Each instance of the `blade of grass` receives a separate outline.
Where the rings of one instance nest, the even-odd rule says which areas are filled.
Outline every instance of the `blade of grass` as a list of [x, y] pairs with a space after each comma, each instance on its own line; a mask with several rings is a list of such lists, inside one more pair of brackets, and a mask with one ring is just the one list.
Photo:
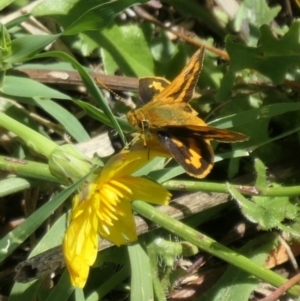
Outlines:
[[93, 292], [86, 298], [86, 301], [96, 301], [100, 300], [117, 286], [130, 276], [129, 270], [129, 266], [125, 265], [117, 272], [105, 282], [101, 284], [99, 288], [98, 288]]
[[79, 73], [87, 89], [106, 115], [107, 115], [110, 121], [112, 126], [116, 129], [120, 136], [124, 144], [126, 145], [126, 139], [123, 133], [121, 128], [118, 123], [111, 110], [107, 104], [102, 93], [94, 81], [85, 69], [74, 59], [70, 56], [65, 53], [57, 51], [49, 52], [43, 54], [39, 54], [35, 56], [35, 58], [54, 57], [62, 59], [72, 64], [76, 69]]
[[130, 301], [146, 301], [154, 299], [153, 292], [152, 279], [151, 272], [150, 261], [146, 252], [139, 243], [135, 243], [128, 246], [128, 250], [130, 259], [131, 269], [131, 294]]
[[57, 300], [61, 301], [68, 300], [70, 296], [73, 292], [75, 289], [76, 288], [72, 286], [70, 281], [70, 277], [68, 272], [67, 269], [65, 269], [58, 282], [51, 291], [46, 301], [57, 301]]
[[[89, 103], [83, 101], [77, 100], [73, 100], [76, 104], [85, 110], [89, 115], [90, 116], [97, 120], [98, 120], [107, 125], [111, 126], [111, 123], [107, 115], [99, 109], [95, 107]], [[128, 132], [132, 132], [133, 129], [131, 128], [126, 119], [118, 117], [115, 117], [116, 119], [123, 131]]]
[[22, 62], [33, 58], [33, 56], [42, 50], [48, 45], [53, 42], [61, 36], [61, 34], [57, 34], [55, 35], [30, 35], [22, 37], [16, 39], [11, 42], [12, 51], [12, 55], [6, 60], [7, 63], [11, 63], [12, 64]]
[[0, 197], [3, 197], [11, 194], [14, 193], [28, 189], [32, 186], [32, 182], [28, 181], [28, 180], [16, 177], [12, 177], [10, 178], [1, 180], [0, 183]]
[[46, 112], [52, 116], [61, 123], [69, 134], [70, 135], [79, 142], [83, 142], [89, 140], [90, 138], [89, 134], [86, 132], [84, 128], [75, 116], [63, 107], [51, 100], [46, 100], [48, 99], [41, 100], [36, 98], [35, 97], [34, 102]]

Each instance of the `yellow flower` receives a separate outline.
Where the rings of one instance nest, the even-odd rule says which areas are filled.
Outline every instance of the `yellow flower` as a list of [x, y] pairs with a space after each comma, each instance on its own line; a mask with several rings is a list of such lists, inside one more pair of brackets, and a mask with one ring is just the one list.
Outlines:
[[131, 207], [131, 201], [136, 199], [156, 204], [167, 205], [170, 198], [170, 193], [161, 186], [147, 179], [132, 176], [133, 173], [149, 162], [152, 157], [164, 155], [158, 151], [138, 147], [133, 151], [124, 151], [110, 159], [102, 170], [101, 174], [98, 178], [79, 194], [74, 197], [70, 224], [66, 232], [63, 243], [63, 250], [66, 264], [71, 276], [71, 281], [74, 286], [82, 288], [85, 284], [88, 276], [90, 266], [95, 262], [98, 250], [98, 233], [102, 237], [112, 242], [118, 246], [135, 241], [137, 237], [134, 219]]

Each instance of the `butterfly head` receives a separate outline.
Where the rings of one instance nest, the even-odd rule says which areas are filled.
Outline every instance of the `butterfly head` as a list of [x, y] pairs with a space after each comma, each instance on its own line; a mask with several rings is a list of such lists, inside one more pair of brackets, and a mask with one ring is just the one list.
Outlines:
[[139, 130], [139, 131], [142, 130], [143, 132], [150, 127], [149, 121], [146, 119], [141, 109], [136, 109], [138, 110], [133, 110], [128, 112], [126, 116], [129, 123], [133, 128]]

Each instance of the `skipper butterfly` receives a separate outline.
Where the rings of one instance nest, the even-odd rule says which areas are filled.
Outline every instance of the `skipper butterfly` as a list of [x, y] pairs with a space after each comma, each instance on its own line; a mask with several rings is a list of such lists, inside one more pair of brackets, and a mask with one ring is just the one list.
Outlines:
[[204, 46], [194, 54], [189, 62], [179, 75], [171, 82], [163, 78], [151, 77], [141, 78], [139, 81], [139, 94], [141, 101], [146, 104], [142, 107], [128, 112], [127, 117], [128, 121], [132, 127], [142, 132], [145, 140], [146, 134], [156, 135], [159, 139], [161, 144], [184, 169], [190, 175], [197, 178], [203, 178], [208, 175], [212, 168], [214, 163], [214, 153], [210, 143], [211, 138], [223, 142], [239, 142], [247, 140], [248, 136], [237, 132], [211, 127], [207, 125], [204, 121], [197, 116], [198, 113], [190, 106], [189, 102], [192, 97], [199, 74], [202, 68], [204, 55]]

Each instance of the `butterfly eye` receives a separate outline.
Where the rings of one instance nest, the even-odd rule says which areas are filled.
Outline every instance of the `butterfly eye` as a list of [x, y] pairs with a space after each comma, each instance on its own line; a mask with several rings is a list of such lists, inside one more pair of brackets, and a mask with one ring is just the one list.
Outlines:
[[149, 128], [150, 126], [150, 124], [148, 120], [144, 119], [145, 120], [141, 120], [141, 126], [144, 130]]

